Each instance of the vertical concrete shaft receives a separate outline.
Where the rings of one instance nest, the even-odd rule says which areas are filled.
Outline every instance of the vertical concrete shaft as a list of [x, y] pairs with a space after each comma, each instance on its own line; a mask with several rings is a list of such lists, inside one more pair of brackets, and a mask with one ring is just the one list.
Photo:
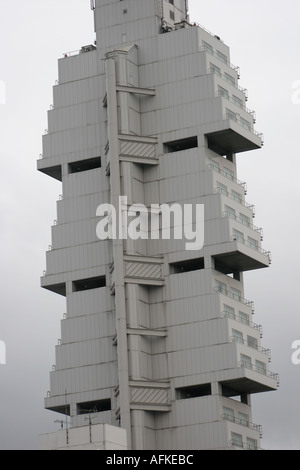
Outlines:
[[[113, 241], [113, 251], [115, 282], [115, 299], [116, 319], [117, 341], [119, 390], [120, 404], [121, 427], [127, 429], [128, 448], [131, 449], [131, 427], [130, 404], [129, 374], [128, 357], [127, 332], [126, 298], [125, 294], [123, 246], [123, 241], [119, 236], [119, 222], [117, 216], [117, 237]], [[117, 100], [116, 83], [116, 67], [115, 60], [108, 54], [106, 60], [106, 82], [107, 98], [108, 130], [110, 165], [111, 203], [119, 215], [119, 198], [121, 194], [118, 130]]]

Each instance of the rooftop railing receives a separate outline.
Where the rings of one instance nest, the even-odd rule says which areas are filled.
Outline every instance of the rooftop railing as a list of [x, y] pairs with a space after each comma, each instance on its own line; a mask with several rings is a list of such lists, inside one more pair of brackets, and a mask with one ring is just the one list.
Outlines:
[[205, 45], [204, 45], [199, 49], [202, 51], [206, 52], [220, 60], [228, 66], [237, 73], [238, 78], [240, 78], [240, 69], [239, 67], [234, 65], [229, 61], [226, 59], [221, 58], [217, 53]]
[[249, 307], [251, 307], [252, 311], [254, 311], [254, 302], [246, 299], [241, 296], [229, 291], [221, 286], [216, 286], [215, 289], [215, 291], [224, 295], [245, 305]]

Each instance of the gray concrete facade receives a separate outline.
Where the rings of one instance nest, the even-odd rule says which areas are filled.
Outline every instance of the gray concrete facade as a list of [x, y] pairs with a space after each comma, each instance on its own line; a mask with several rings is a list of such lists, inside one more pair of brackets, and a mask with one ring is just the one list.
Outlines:
[[[262, 248], [263, 230], [254, 224], [255, 208], [246, 200], [247, 186], [237, 178], [236, 154], [262, 148], [263, 136], [254, 129], [255, 113], [247, 108], [247, 91], [239, 87], [239, 69], [230, 63], [230, 50], [220, 39], [189, 20], [186, 0], [95, 0], [94, 7], [96, 45], [85, 46], [75, 55], [66, 54], [59, 62], [59, 79], [53, 90], [53, 107], [48, 113], [48, 132], [43, 138], [43, 157], [37, 162], [38, 170], [62, 182], [62, 195], [57, 204], [57, 220], [52, 228], [52, 245], [46, 255], [46, 269], [41, 281], [42, 287], [66, 297], [66, 312], [61, 324], [61, 341], [56, 347], [56, 364], [50, 375], [50, 390], [45, 401], [45, 408], [70, 416], [70, 430], [87, 426], [87, 418], [92, 416], [92, 425], [105, 424], [126, 429], [128, 449], [255, 449], [260, 447], [261, 427], [252, 423], [251, 395], [278, 389], [278, 376], [270, 371], [270, 351], [262, 346], [262, 327], [253, 321], [254, 303], [244, 297], [243, 272], [269, 267], [271, 254]], [[119, 211], [120, 196], [127, 196], [127, 205], [142, 204], [148, 209], [152, 204], [204, 204], [204, 247], [200, 250], [187, 250], [184, 239], [128, 239], [99, 240], [96, 230], [99, 219], [97, 209], [102, 203], [112, 204]]]

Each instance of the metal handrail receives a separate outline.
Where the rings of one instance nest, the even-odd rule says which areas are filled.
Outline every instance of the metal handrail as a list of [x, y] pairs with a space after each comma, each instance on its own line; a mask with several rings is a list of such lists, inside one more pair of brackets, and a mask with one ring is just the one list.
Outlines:
[[248, 108], [243, 104], [241, 106], [237, 105], [235, 100], [231, 97], [226, 95], [227, 94], [222, 93], [222, 91], [218, 90], [216, 94], [216, 97], [222, 97], [229, 101], [231, 103], [238, 107], [240, 109], [244, 110], [246, 113], [251, 115], [255, 124], [256, 120], [256, 112], [253, 110], [251, 110]]
[[[239, 119], [235, 118], [234, 120], [232, 117], [229, 113], [225, 113], [224, 118], [222, 119], [226, 120], [228, 119], [233, 121], [240, 126], [247, 130], [251, 133], [261, 139], [262, 145], [264, 142], [264, 138], [263, 133], [261, 133], [255, 130], [251, 127], [249, 128], [244, 126]], [[238, 115], [238, 113], [232, 113], [234, 114]]]
[[[247, 102], [248, 98], [248, 91], [247, 89], [242, 87], [236, 83], [234, 83], [234, 84], [230, 82], [232, 86], [242, 92], [245, 96], [245, 99]], [[224, 82], [229, 83], [227, 79], [223, 76], [225, 75], [221, 73], [217, 75], [224, 81]], [[208, 74], [215, 74], [215, 69], [210, 67], [208, 70]]]
[[204, 45], [200, 47], [200, 50], [206, 52], [215, 57], [223, 63], [224, 63], [232, 69], [237, 73], [238, 79], [240, 76], [240, 69], [239, 67], [234, 65], [227, 60], [226, 61], [221, 59], [220, 58], [218, 54], [215, 51], [211, 50]]
[[245, 195], [247, 192], [247, 186], [246, 182], [243, 182], [232, 176], [227, 173], [219, 168], [212, 164], [208, 164], [208, 169], [213, 170], [217, 172], [231, 181], [243, 187], [244, 189]]
[[216, 292], [218, 292], [240, 302], [241, 303], [252, 308], [252, 312], [254, 309], [254, 302], [243, 298], [243, 297], [237, 295], [225, 289], [220, 286], [216, 286], [215, 288]]
[[269, 258], [269, 259], [270, 264], [272, 260], [271, 257], [271, 252], [263, 249], [260, 247], [255, 245], [255, 246], [248, 241], [244, 239], [238, 238], [237, 236], [233, 236], [233, 241], [238, 241], [238, 242], [243, 244], [248, 247], [257, 251], [265, 256]]
[[271, 359], [271, 350], [269, 349], [267, 349], [257, 345], [258, 346], [251, 346], [253, 345], [249, 344], [249, 341], [236, 337], [238, 336], [233, 336], [230, 338], [230, 342], [236, 342], [242, 344], [258, 351], [268, 356], [269, 360]]
[[250, 222], [248, 223], [242, 218], [228, 211], [225, 211], [224, 213], [225, 217], [229, 217], [254, 231], [259, 233], [261, 237], [261, 240], [263, 240], [263, 229], [252, 224]]
[[246, 208], [252, 210], [253, 217], [255, 217], [255, 206], [250, 204], [245, 201], [241, 200], [243, 199], [238, 199], [233, 195], [226, 190], [220, 187], [217, 187], [215, 191], [217, 193], [222, 194], [234, 201], [240, 204]]
[[233, 422], [240, 425], [247, 427], [256, 431], [259, 432], [261, 439], [263, 434], [262, 429], [262, 425], [260, 425], [256, 424], [244, 419], [238, 418], [235, 417], [225, 413], [226, 414], [221, 415], [221, 419], [227, 421]]
[[269, 377], [277, 381], [277, 385], [279, 386], [279, 382], [280, 380], [279, 375], [278, 373], [274, 373], [261, 368], [261, 367], [255, 365], [251, 363], [249, 363], [245, 361], [241, 361], [240, 363], [240, 367], [243, 367]]
[[232, 313], [225, 310], [222, 314], [225, 317], [231, 319], [251, 328], [256, 329], [254, 330], [259, 331], [261, 338], [263, 335], [263, 329], [262, 325], [259, 325], [255, 323], [248, 320], [246, 321], [237, 315], [233, 314]]

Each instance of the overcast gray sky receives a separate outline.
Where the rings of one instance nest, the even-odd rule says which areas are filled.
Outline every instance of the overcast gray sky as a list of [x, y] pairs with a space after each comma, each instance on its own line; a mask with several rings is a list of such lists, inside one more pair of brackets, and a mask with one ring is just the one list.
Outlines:
[[[0, 0], [0, 162], [0, 262], [1, 267], [0, 340], [5, 341], [7, 349], [7, 364], [0, 366], [0, 450], [37, 449], [39, 434], [60, 429], [55, 421], [59, 416], [43, 410], [43, 400], [49, 387], [49, 371], [55, 362], [54, 347], [60, 337], [60, 323], [65, 307], [64, 299], [40, 288], [40, 277], [45, 266], [45, 252], [51, 242], [50, 227], [56, 217], [56, 202], [61, 192], [61, 184], [36, 171], [36, 161], [42, 150], [42, 135], [47, 127], [47, 112], [52, 102], [52, 88], [57, 78], [57, 60], [67, 51], [73, 51], [94, 41], [93, 17], [88, 0]], [[300, 449], [300, 367], [292, 364], [292, 342], [300, 339], [299, 304], [299, 238], [300, 226], [299, 203], [300, 196], [299, 173], [300, 93], [296, 94], [294, 87], [300, 79], [299, 45], [300, 41], [300, 5], [299, 0], [242, 2], [238, 0], [189, 0], [191, 18], [222, 38], [231, 49], [231, 62], [241, 67], [240, 85], [247, 88], [249, 93], [248, 107], [255, 110], [257, 115], [256, 129], [265, 134], [265, 145], [263, 150], [238, 155], [238, 178], [248, 183], [247, 201], [256, 205], [255, 224], [264, 228], [264, 248], [272, 251], [273, 261], [271, 268], [245, 274], [245, 297], [255, 301], [256, 307], [254, 321], [264, 326], [263, 346], [272, 350], [271, 370], [280, 374], [281, 382], [279, 391], [253, 396], [253, 422], [263, 425], [264, 435], [261, 446], [266, 449]], [[4, 83], [6, 88], [5, 105], [2, 91]]]

